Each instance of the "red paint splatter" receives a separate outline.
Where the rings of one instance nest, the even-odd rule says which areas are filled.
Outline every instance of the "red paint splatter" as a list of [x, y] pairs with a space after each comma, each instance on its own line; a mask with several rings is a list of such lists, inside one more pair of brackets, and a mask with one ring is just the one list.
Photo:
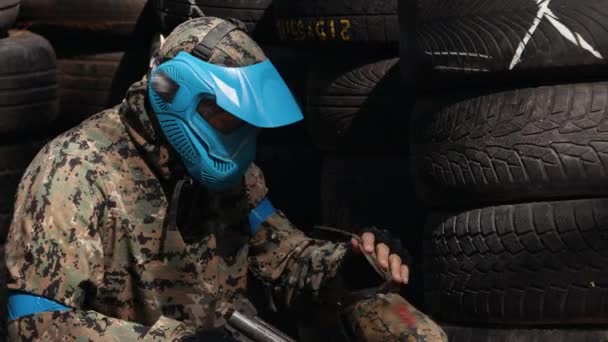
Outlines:
[[415, 317], [410, 310], [408, 306], [404, 305], [399, 305], [395, 307], [394, 311], [397, 316], [409, 327], [413, 326], [416, 322], [416, 318]]

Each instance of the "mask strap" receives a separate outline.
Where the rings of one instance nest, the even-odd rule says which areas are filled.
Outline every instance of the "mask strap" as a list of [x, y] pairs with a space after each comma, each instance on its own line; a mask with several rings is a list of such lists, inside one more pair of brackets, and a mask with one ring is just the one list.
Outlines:
[[159, 250], [164, 254], [165, 242], [168, 231], [177, 231], [177, 216], [179, 207], [179, 203], [180, 197], [184, 184], [191, 185], [193, 183], [191, 178], [187, 177], [187, 178], [179, 180], [176, 184], [171, 197], [168, 210], [168, 220], [164, 226], [161, 233], [160, 246]]
[[212, 52], [216, 45], [227, 35], [233, 31], [238, 30], [246, 32], [246, 30], [243, 23], [234, 19], [230, 19], [220, 22], [219, 24], [209, 31], [209, 32], [194, 48], [191, 53], [193, 55], [205, 61], [209, 61]]

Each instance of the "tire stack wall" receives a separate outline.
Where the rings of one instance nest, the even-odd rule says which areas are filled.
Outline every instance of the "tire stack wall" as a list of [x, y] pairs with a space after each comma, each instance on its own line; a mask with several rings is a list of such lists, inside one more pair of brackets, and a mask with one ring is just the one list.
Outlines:
[[58, 118], [58, 84], [56, 55], [52, 46], [45, 38], [29, 31], [14, 28], [21, 4], [18, 0], [2, 0], [0, 4], [0, 336], [6, 336], [6, 276], [4, 258], [4, 247], [7, 242], [6, 236], [12, 217], [15, 192], [20, 179], [29, 163], [46, 141], [46, 128]]
[[151, 48], [161, 29], [151, 3], [145, 0], [116, 1], [112, 0], [85, 2], [79, 1], [23, 0], [17, 26], [27, 28], [45, 37], [51, 42], [57, 54], [60, 105], [60, 115], [53, 130], [58, 133], [71, 128], [90, 116], [121, 102], [128, 87], [142, 77], [147, 71], [151, 54]]
[[608, 8], [605, 3], [597, 1], [579, 2], [567, 0], [535, 3], [522, 1], [449, 1], [419, 0], [418, 5], [416, 58], [418, 65], [416, 79], [421, 91], [411, 123], [411, 149], [414, 179], [418, 196], [433, 210], [426, 222], [424, 245], [425, 302], [427, 311], [444, 322], [450, 338], [456, 341], [514, 341], [597, 340], [605, 337], [608, 312], [604, 304], [608, 291], [606, 253], [608, 227], [606, 201], [606, 162], [608, 91], [606, 80], [608, 46], [603, 34]]

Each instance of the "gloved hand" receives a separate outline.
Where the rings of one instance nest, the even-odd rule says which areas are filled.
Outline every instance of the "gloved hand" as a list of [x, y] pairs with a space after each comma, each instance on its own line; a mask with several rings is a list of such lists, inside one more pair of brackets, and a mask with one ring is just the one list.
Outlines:
[[408, 251], [402, 245], [400, 240], [393, 237], [389, 231], [377, 228], [372, 226], [361, 229], [360, 234], [360, 239], [353, 238], [351, 242], [355, 251], [367, 254], [375, 257], [380, 267], [386, 271], [390, 271], [393, 280], [398, 283], [407, 284], [409, 281], [409, 266], [411, 262], [411, 257]]

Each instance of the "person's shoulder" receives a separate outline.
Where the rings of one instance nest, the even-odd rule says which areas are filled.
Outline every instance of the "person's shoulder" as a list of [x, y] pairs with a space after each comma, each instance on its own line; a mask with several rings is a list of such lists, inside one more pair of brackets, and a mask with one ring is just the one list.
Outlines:
[[[120, 120], [115, 110], [110, 109], [93, 116], [74, 127], [50, 140], [38, 153], [30, 163], [22, 178], [21, 183], [29, 186], [31, 191], [46, 191], [45, 188], [53, 188], [58, 192], [60, 188], [71, 189], [77, 184], [95, 184], [102, 186], [99, 182], [101, 174], [108, 174], [112, 169], [111, 164], [117, 153], [112, 153], [113, 145], [120, 135]], [[107, 127], [116, 127], [111, 129]]]
[[44, 153], [47, 160], [62, 159], [81, 159], [93, 164], [102, 164], [107, 157], [108, 151], [119, 141], [126, 136], [124, 127], [115, 108], [111, 108], [88, 118], [76, 126], [64, 132], [53, 139], [46, 145], [42, 152]]

